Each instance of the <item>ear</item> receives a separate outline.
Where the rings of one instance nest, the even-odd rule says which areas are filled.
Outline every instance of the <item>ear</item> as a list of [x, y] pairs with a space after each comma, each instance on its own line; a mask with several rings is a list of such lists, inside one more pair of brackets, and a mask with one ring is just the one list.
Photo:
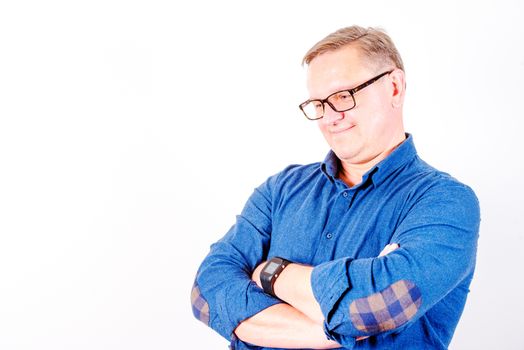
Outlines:
[[399, 69], [395, 69], [394, 71], [390, 73], [390, 77], [392, 86], [392, 92], [391, 96], [392, 100], [392, 106], [396, 108], [402, 107], [404, 100], [406, 85], [405, 78], [405, 74], [403, 70]]

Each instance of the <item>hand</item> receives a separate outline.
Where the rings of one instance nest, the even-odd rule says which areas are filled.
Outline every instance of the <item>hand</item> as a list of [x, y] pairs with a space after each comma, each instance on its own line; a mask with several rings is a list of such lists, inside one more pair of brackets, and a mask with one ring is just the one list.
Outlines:
[[254, 282], [262, 289], [262, 287], [260, 279], [260, 274], [267, 261], [265, 261], [263, 262], [257, 266], [253, 272], [251, 277]]
[[386, 245], [384, 249], [383, 249], [379, 255], [379, 257], [385, 256], [386, 255], [399, 248], [400, 247], [399, 245], [395, 243], [391, 243], [391, 244]]

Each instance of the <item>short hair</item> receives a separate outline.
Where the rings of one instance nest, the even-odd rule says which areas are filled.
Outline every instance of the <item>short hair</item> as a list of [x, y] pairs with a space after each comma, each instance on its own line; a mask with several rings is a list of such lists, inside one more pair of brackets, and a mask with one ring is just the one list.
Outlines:
[[370, 27], [366, 28], [354, 25], [340, 29], [330, 34], [315, 44], [305, 55], [301, 64], [309, 64], [314, 58], [326, 52], [334, 51], [350, 44], [357, 45], [360, 52], [374, 64], [393, 64], [399, 69], [404, 70], [403, 62], [401, 57], [393, 42], [383, 29]]

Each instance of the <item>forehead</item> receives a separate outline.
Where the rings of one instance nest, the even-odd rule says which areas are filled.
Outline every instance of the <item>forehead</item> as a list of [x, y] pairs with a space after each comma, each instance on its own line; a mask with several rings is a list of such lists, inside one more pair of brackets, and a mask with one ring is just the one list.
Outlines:
[[334, 92], [344, 89], [351, 88], [361, 83], [367, 79], [373, 74], [370, 65], [360, 53], [358, 48], [354, 45], [349, 45], [340, 49], [324, 53], [314, 58], [308, 66], [307, 73], [307, 87], [311, 98], [322, 98]]

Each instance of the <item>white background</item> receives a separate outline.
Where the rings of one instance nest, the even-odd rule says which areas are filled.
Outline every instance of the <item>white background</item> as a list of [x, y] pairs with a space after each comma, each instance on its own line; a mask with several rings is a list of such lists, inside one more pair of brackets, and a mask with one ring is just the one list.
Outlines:
[[356, 1], [285, 2], [171, 1], [2, 1], [0, 5], [0, 349], [227, 349], [226, 341], [192, 317], [189, 296], [194, 275], [210, 244], [225, 234], [255, 186], [288, 164], [321, 161], [328, 149], [318, 129], [301, 115], [296, 105], [307, 98], [301, 56], [318, 40], [338, 28], [353, 24], [383, 27], [392, 36], [405, 61], [408, 82], [405, 112], [406, 130], [412, 133], [420, 155], [428, 162], [473, 187], [481, 201], [482, 219], [476, 276], [451, 349], [524, 349], [522, 261], [524, 242], [523, 138], [524, 98], [524, 7], [521, 1], [422, 2]]

